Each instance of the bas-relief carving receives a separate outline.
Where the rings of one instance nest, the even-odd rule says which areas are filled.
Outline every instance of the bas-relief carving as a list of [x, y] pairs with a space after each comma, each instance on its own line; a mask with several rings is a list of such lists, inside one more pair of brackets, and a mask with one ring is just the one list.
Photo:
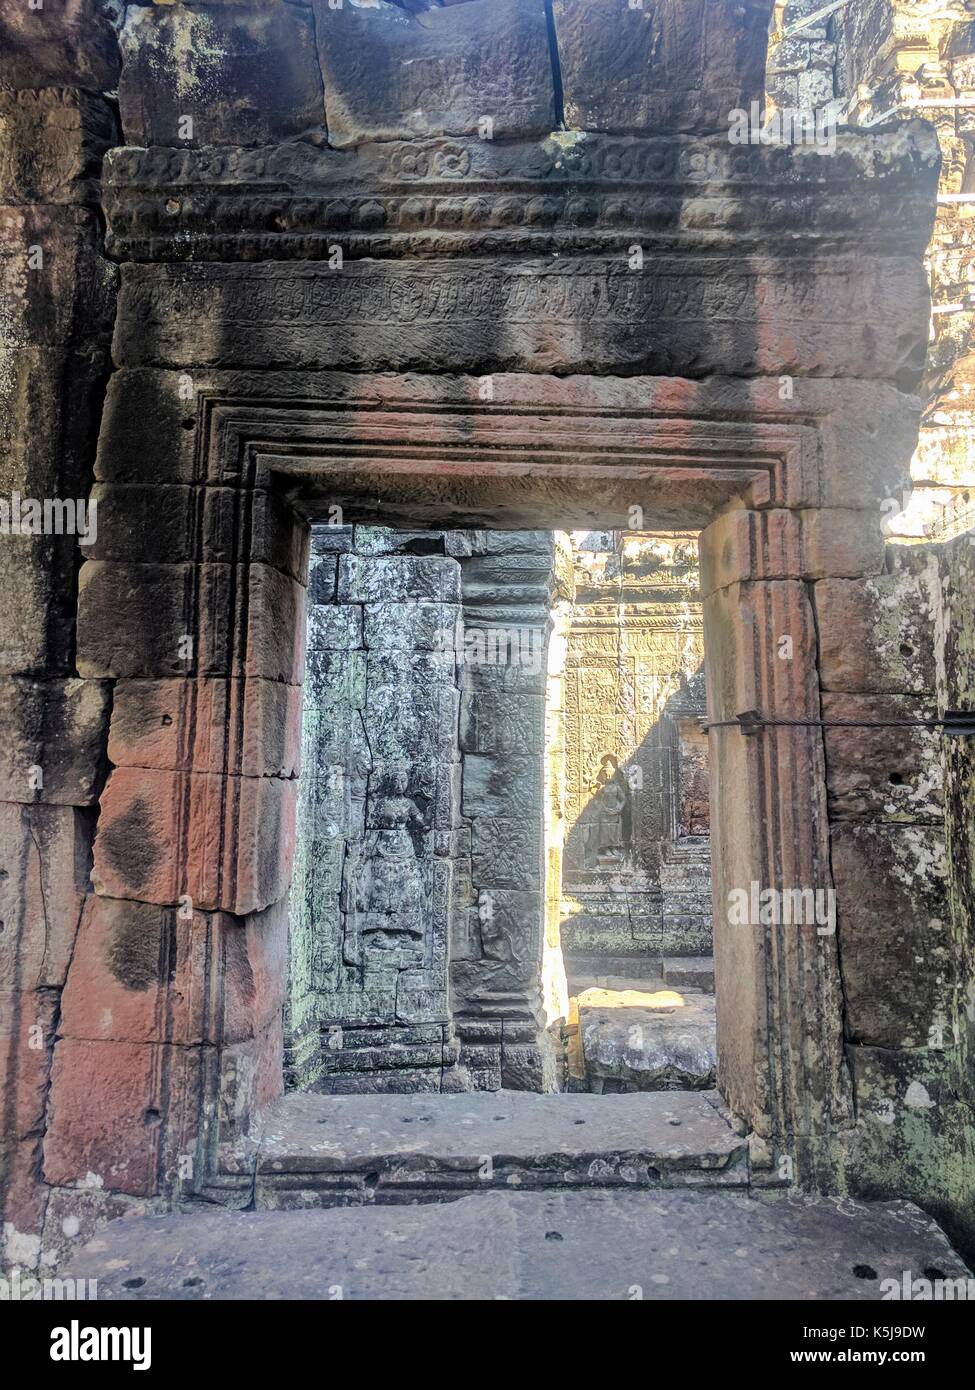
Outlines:
[[[703, 650], [700, 608], [696, 601], [696, 546], [678, 538], [629, 540], [596, 545], [591, 536], [580, 542], [575, 554], [576, 603], [568, 636], [564, 716], [566, 837], [563, 858], [563, 939], [568, 952], [623, 954], [680, 947], [662, 927], [674, 909], [660, 878], [670, 843], [679, 838], [684, 810], [682, 745], [670, 706], [694, 705], [689, 677], [702, 666]], [[700, 949], [700, 935], [688, 929], [688, 949]], [[670, 868], [667, 883], [681, 885], [681, 872]]]
[[[433, 641], [439, 631], [460, 626], [461, 604], [443, 601], [446, 593], [461, 598], [457, 561], [438, 554], [380, 554], [408, 538], [377, 539], [364, 528], [361, 548], [343, 558], [337, 601], [314, 606], [309, 628], [314, 643], [341, 637], [346, 650], [313, 650], [305, 733], [309, 767], [342, 753], [340, 776], [314, 778], [309, 796], [311, 824], [336, 832], [305, 847], [295, 890], [304, 894], [302, 987], [314, 996], [314, 1014], [326, 1031], [319, 1083], [327, 1089], [360, 1089], [402, 1057], [387, 1046], [412, 1047], [416, 1028], [440, 1025], [445, 1048], [454, 1023], [482, 1016], [520, 1023], [519, 1046], [534, 1045], [541, 947], [541, 801], [544, 646], [551, 580], [551, 538], [517, 537], [514, 567], [488, 561], [490, 586], [484, 586], [485, 558], [473, 554], [463, 581], [463, 621], [480, 624], [500, 615], [517, 631], [524, 622], [539, 639], [531, 672], [518, 667], [523, 648], [506, 650], [505, 664], [484, 669], [503, 681], [481, 683], [482, 668], [466, 665], [466, 648]], [[465, 1045], [451, 1088], [492, 1084], [498, 1069], [481, 1067]], [[360, 762], [354, 773], [348, 753], [354, 719], [361, 719]], [[435, 1077], [399, 1076], [396, 1084], [440, 1087], [439, 1057]], [[448, 993], [449, 938], [455, 955]]]
[[386, 792], [376, 797], [370, 821], [379, 828], [368, 830], [353, 877], [352, 939], [365, 951], [382, 952], [403, 967], [420, 962], [423, 956], [424, 925], [431, 912], [430, 896], [421, 867], [427, 835], [423, 818], [414, 799], [407, 794], [409, 775], [405, 765], [388, 774]]
[[[447, 1025], [447, 944], [455, 856], [465, 850], [459, 840], [459, 768], [456, 731], [459, 694], [454, 660], [424, 649], [431, 632], [458, 619], [459, 604], [426, 601], [428, 593], [459, 592], [455, 562], [442, 556], [349, 554], [342, 568], [349, 580], [336, 599], [311, 604], [309, 670], [304, 721], [305, 769], [302, 834], [293, 906], [297, 923], [303, 1022], [310, 1016], [325, 1030], [314, 1083], [345, 1090], [382, 1068], [383, 1048], [373, 1031], [384, 1027], [409, 1044], [414, 1026]], [[323, 652], [314, 646], [340, 637], [342, 649]], [[349, 1026], [365, 1030], [358, 1042], [343, 1036]], [[363, 543], [366, 550], [379, 544], [367, 534]], [[414, 620], [430, 613], [435, 625]]]

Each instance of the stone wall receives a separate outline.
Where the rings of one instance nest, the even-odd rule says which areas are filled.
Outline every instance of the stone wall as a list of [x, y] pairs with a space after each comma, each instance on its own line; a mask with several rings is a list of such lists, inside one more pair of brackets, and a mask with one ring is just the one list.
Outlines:
[[[709, 873], [706, 742], [696, 722], [704, 714], [702, 617], [697, 596], [697, 537], [590, 532], [573, 535], [574, 603], [569, 622], [564, 676], [565, 806], [566, 833], [562, 858], [562, 944], [569, 974], [656, 974], [662, 955], [707, 954], [711, 946], [711, 889]], [[699, 766], [696, 789], [691, 766], [696, 746]]]
[[771, 106], [780, 111], [836, 109], [837, 86], [836, 81], [837, 47], [830, 15], [810, 23], [806, 22], [826, 8], [826, 0], [777, 0], [773, 13], [766, 73], [766, 99]]
[[975, 376], [972, 342], [975, 303], [975, 13], [961, 0], [852, 0], [813, 25], [795, 26], [824, 7], [819, 0], [791, 0], [776, 7], [768, 61], [767, 94], [773, 105], [830, 109], [836, 120], [870, 128], [917, 112], [936, 130], [942, 158], [937, 215], [926, 261], [932, 301], [930, 344], [922, 390], [924, 406], [918, 445], [911, 467], [912, 487], [883, 501], [888, 535], [903, 542], [943, 541], [975, 526], [975, 415], [972, 404]]
[[[850, 122], [869, 127], [917, 112], [934, 125], [942, 156], [936, 221], [926, 260], [933, 307], [919, 440], [911, 467], [912, 486], [884, 500], [885, 532], [900, 544], [887, 549], [885, 573], [860, 591], [851, 583], [824, 587], [821, 615], [840, 622], [835, 641], [825, 644], [824, 709], [832, 718], [922, 718], [936, 710], [972, 708], [973, 690], [967, 652], [970, 627], [970, 531], [975, 521], [975, 426], [971, 343], [975, 309], [975, 223], [975, 19], [969, 5], [938, 0], [869, 0], [840, 7], [821, 32], [808, 28], [770, 48], [770, 93], [789, 62], [832, 63], [837, 110]], [[850, 1179], [870, 1196], [908, 1190], [938, 1214], [967, 1246], [973, 1238], [975, 1124], [971, 1062], [973, 920], [969, 900], [971, 812], [964, 790], [972, 774], [971, 742], [919, 728], [883, 734], [854, 729], [827, 732], [834, 872], [839, 892], [845, 880], [871, 883], [871, 890], [838, 916], [849, 1051], [863, 1121], [852, 1148]], [[778, 30], [817, 7], [804, 1], [786, 6]], [[869, 643], [858, 655], [853, 629]], [[930, 545], [956, 535], [952, 545]]]
[[[974, 934], [970, 899], [972, 742], [917, 725], [900, 729], [827, 729], [826, 745], [831, 807], [833, 865], [839, 901], [838, 928], [846, 1010], [847, 1051], [857, 1091], [861, 1123], [850, 1140], [848, 1178], [856, 1191], [877, 1198], [905, 1191], [940, 1218], [963, 1247], [970, 1247], [975, 1229], [975, 1096], [972, 1080]], [[818, 612], [828, 631], [837, 621], [848, 631], [872, 632], [871, 643], [856, 656], [856, 644], [846, 639], [828, 647], [824, 709], [830, 719], [921, 720], [949, 709], [973, 708], [971, 547], [967, 537], [943, 547], [887, 546], [885, 571], [861, 586], [838, 581], [824, 587]]]
[[55, 1039], [64, 1033], [63, 993], [83, 917], [92, 907], [88, 877], [97, 806], [107, 770], [106, 739], [112, 696], [108, 681], [80, 679], [75, 656], [79, 554], [76, 534], [10, 534], [11, 499], [89, 499], [98, 422], [107, 377], [118, 271], [105, 256], [99, 182], [104, 154], [121, 139], [115, 104], [104, 94], [115, 89], [121, 65], [108, 9], [93, 1], [62, 10], [5, 3], [0, 58], [0, 216], [3, 227], [0, 278], [0, 489], [7, 502], [0, 548], [3, 641], [0, 645], [0, 724], [4, 751], [0, 773], [0, 1082], [3, 1098], [0, 1152], [3, 1247], [8, 1258], [35, 1264], [51, 1189], [42, 1183], [42, 1146], [50, 1115], [52, 1067], [70, 1066], [63, 1043], [55, 1062]]

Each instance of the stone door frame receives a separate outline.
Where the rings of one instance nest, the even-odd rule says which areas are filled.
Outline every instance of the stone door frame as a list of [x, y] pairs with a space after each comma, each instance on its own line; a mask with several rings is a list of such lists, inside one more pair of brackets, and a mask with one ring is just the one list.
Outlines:
[[[843, 518], [861, 519], [876, 498], [885, 463], [870, 456], [875, 422], [903, 399], [882, 383], [803, 382], [803, 404], [780, 401], [775, 382], [496, 375], [486, 402], [482, 378], [246, 372], [196, 371], [192, 405], [174, 405], [158, 444], [193, 496], [193, 544], [185, 562], [186, 623], [196, 654], [179, 717], [183, 744], [210, 712], [210, 677], [231, 678], [230, 718], [212, 722], [205, 769], [178, 774], [181, 808], [168, 887], [152, 895], [109, 880], [106, 836], [96, 839], [94, 880], [101, 894], [171, 903], [188, 894], [198, 910], [247, 920], [287, 897], [295, 783], [251, 775], [267, 686], [301, 679], [304, 591], [280, 571], [304, 572], [309, 524], [336, 504], [356, 509], [355, 519], [407, 526], [622, 527], [632, 505], [644, 506], [643, 529], [700, 528], [709, 712], [716, 722], [753, 707], [775, 716], [816, 719], [820, 713], [817, 637], [807, 581], [825, 574], [857, 572], [856, 545], [830, 542]], [[842, 1040], [842, 999], [835, 939], [810, 926], [730, 927], [725, 909], [731, 887], [832, 888], [822, 731], [794, 726], [746, 738], [735, 730], [712, 730], [712, 839], [720, 1088], [729, 1105], [776, 1154], [787, 1153], [801, 1182], [827, 1184], [835, 1165], [834, 1132], [853, 1122]], [[165, 1143], [166, 1154], [195, 1150], [195, 1185], [218, 1181], [227, 1146], [280, 1087], [280, 1027], [255, 1039], [229, 1116], [219, 1066], [203, 1064], [204, 1122], [181, 1115], [182, 1132]], [[105, 502], [98, 555], [106, 566], [139, 489], [102, 483]], [[154, 371], [152, 387], [179, 399], [180, 376]], [[92, 631], [82, 584], [78, 651]], [[145, 374], [121, 372], [121, 401]], [[102, 802], [126, 770], [117, 759]], [[860, 449], [861, 468], [845, 468], [848, 453]], [[791, 659], [781, 660], [781, 637], [790, 638]]]

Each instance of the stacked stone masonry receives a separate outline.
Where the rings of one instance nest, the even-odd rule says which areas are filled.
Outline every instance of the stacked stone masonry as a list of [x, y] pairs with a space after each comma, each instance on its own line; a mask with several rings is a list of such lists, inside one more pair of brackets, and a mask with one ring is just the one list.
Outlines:
[[[342, 1079], [326, 1046], [349, 975], [364, 965], [436, 1078], [537, 1088], [549, 1078], [538, 1027], [551, 922], [542, 837], [519, 839], [516, 877], [492, 789], [513, 758], [537, 768], [538, 800], [551, 799], [540, 744], [522, 738], [524, 706], [544, 729], [548, 682], [501, 691], [429, 670], [421, 648], [394, 672], [370, 670], [369, 609], [397, 607], [396, 575], [428, 576], [430, 610], [474, 610], [496, 601], [549, 614], [559, 601], [538, 547], [496, 549], [498, 535], [625, 529], [638, 505], [650, 530], [699, 532], [707, 714], [719, 724], [750, 708], [796, 721], [972, 707], [972, 577], [968, 543], [885, 551], [881, 522], [910, 487], [922, 402], [924, 475], [963, 500], [967, 485], [967, 201], [969, 172], [965, 107], [908, 107], [870, 129], [841, 129], [830, 159], [814, 148], [731, 145], [728, 111], [762, 101], [771, 0], [601, 0], [599, 28], [586, 1], [520, 0], [417, 4], [116, 5], [94, 0], [36, 10], [1, 0], [3, 496], [98, 498], [98, 535], [2, 535], [2, 990], [4, 1259], [34, 1267], [99, 1218], [246, 1190], [252, 1175], [236, 1156], [289, 1074]], [[863, 736], [806, 722], [750, 737], [723, 727], [708, 734], [719, 1089], [748, 1132], [753, 1182], [789, 1165], [801, 1187], [919, 1200], [961, 1244], [975, 1241], [971, 745], [888, 724]], [[852, 1], [809, 45], [836, 43], [833, 93], [879, 115], [920, 92], [967, 93], [967, 8]], [[327, 954], [288, 913], [295, 843], [305, 681], [340, 707], [345, 824], [362, 854], [339, 879], [325, 846], [299, 865], [341, 928], [342, 953]], [[836, 891], [836, 933], [766, 922], [732, 930], [723, 911], [730, 891], [753, 883]], [[338, 506], [351, 526], [399, 532], [389, 554], [312, 548], [309, 529]], [[828, 102], [827, 48], [777, 59], [775, 83]], [[402, 788], [396, 740], [414, 698], [426, 701], [424, 781]], [[437, 741], [453, 710], [478, 801], [441, 815], [459, 757]], [[490, 537], [469, 554], [403, 549], [402, 535], [452, 529]], [[382, 967], [363, 938], [398, 911], [402, 938]], [[370, 1047], [366, 989], [355, 983], [353, 1035], [350, 1058]], [[544, 898], [540, 941], [520, 937], [521, 896]], [[388, 848], [407, 865], [392, 908], [380, 864]], [[934, 356], [927, 355], [931, 277], [937, 306]], [[482, 891], [504, 909], [484, 933]]]

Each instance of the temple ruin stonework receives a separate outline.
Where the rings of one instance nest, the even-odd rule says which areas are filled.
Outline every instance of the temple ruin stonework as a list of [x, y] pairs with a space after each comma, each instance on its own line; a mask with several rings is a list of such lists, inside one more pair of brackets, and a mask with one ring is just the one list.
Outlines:
[[[817, 18], [826, 0], [250, 0], [119, 5], [113, 0], [0, 0], [0, 439], [0, 1039], [2, 1259], [23, 1269], [55, 1268], [109, 1219], [236, 1207], [272, 1213], [569, 1189], [735, 1188], [917, 1203], [970, 1260], [975, 1245], [975, 741], [944, 726], [975, 707], [972, 378], [975, 12], [964, 0], [850, 0]], [[729, 139], [731, 114], [817, 112], [793, 140]], [[478, 1185], [479, 1129], [504, 1120], [531, 1136]], [[654, 1108], [662, 1089], [688, 1107], [679, 1142]], [[693, 1016], [711, 1051], [655, 1031]], [[322, 1158], [323, 1115], [356, 1140]], [[471, 1154], [443, 1107], [469, 1105]], [[642, 1010], [638, 1046], [620, 1023]]]

